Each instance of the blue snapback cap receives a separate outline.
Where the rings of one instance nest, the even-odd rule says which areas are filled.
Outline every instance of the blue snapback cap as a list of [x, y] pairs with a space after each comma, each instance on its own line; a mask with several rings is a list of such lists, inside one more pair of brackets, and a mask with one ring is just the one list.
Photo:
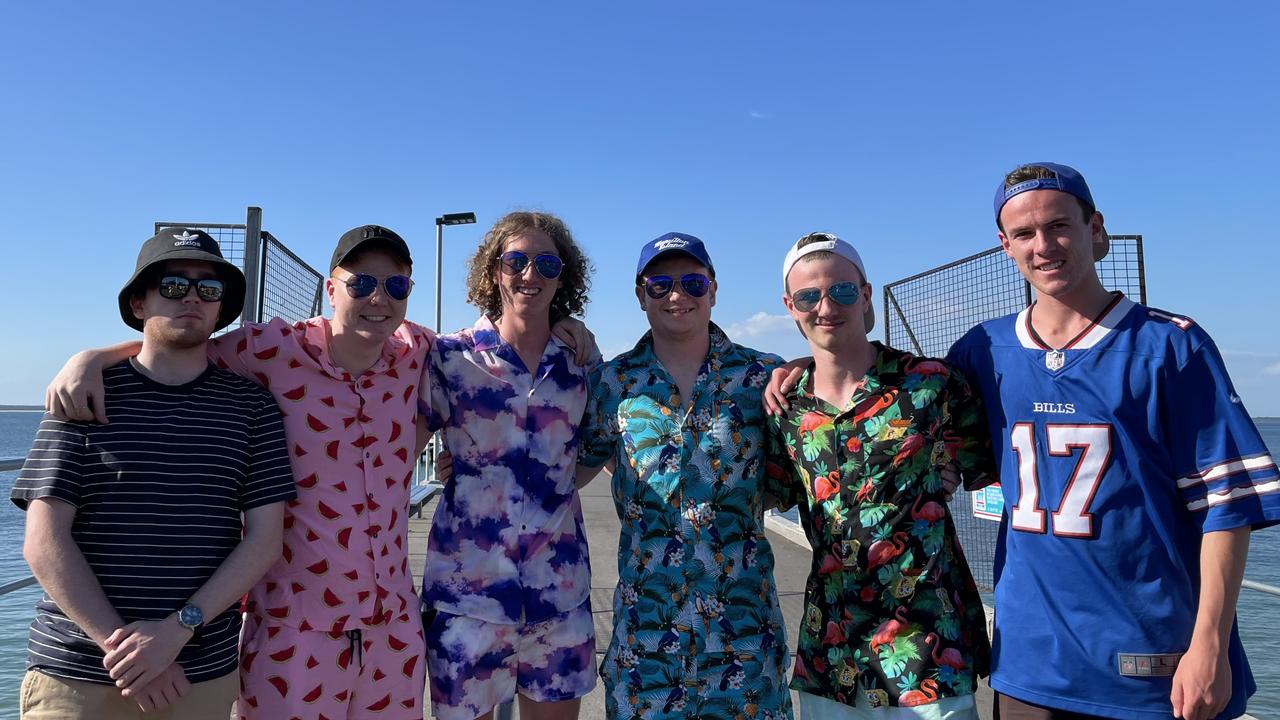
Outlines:
[[669, 232], [646, 243], [641, 250], [636, 272], [637, 280], [641, 277], [646, 266], [661, 256], [672, 253], [682, 253], [691, 257], [706, 267], [710, 275], [714, 278], [715, 271], [710, 258], [702, 241], [698, 238], [687, 234], [675, 232]]
[[1068, 193], [1080, 199], [1091, 208], [1096, 208], [1089, 188], [1082, 175], [1075, 169], [1065, 165], [1047, 162], [1035, 162], [1020, 165], [1018, 169], [1033, 166], [1043, 167], [1053, 172], [1056, 177], [1031, 179], [1006, 188], [1003, 178], [997, 188], [994, 200], [995, 217], [998, 225], [1001, 210], [1008, 201], [1017, 195], [1033, 190], [1050, 189]]

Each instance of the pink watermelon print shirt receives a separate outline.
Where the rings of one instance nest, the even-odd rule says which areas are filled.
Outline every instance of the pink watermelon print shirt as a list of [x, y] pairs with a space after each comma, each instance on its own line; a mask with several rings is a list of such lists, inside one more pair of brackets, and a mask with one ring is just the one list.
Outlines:
[[587, 543], [575, 481], [578, 427], [588, 398], [588, 369], [575, 363], [572, 350], [554, 336], [548, 343], [537, 367], [531, 373], [487, 317], [481, 317], [474, 327], [439, 337], [430, 356], [430, 400], [423, 414], [431, 431], [441, 431], [453, 459], [454, 480], [445, 487], [430, 530], [422, 595], [427, 604], [445, 612], [503, 624], [535, 623], [578, 606], [589, 598], [590, 576]]
[[266, 324], [250, 324], [213, 340], [209, 355], [220, 365], [258, 382], [271, 391], [283, 415], [298, 497], [287, 505], [282, 556], [249, 593], [248, 612], [297, 629], [342, 632], [407, 616], [418, 608], [407, 559], [407, 506], [414, 461], [415, 427], [426, 355], [434, 338], [430, 330], [406, 321], [385, 344], [381, 360], [356, 378], [334, 365], [328, 351], [326, 319], [312, 318], [292, 325], [278, 318]]

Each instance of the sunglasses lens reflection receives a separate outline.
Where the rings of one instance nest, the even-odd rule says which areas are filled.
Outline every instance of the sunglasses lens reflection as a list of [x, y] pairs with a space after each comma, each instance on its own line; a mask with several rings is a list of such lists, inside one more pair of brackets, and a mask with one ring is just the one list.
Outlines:
[[646, 292], [652, 299], [660, 299], [669, 294], [673, 286], [674, 282], [672, 278], [668, 276], [654, 276], [645, 279]]
[[560, 275], [563, 267], [563, 262], [557, 257], [553, 255], [538, 255], [534, 262], [536, 270], [545, 278], [550, 279], [554, 279]]
[[188, 294], [190, 287], [190, 281], [182, 277], [165, 277], [160, 279], [158, 286], [158, 291], [161, 296], [170, 299], [179, 299], [184, 297]]
[[216, 302], [222, 299], [224, 292], [224, 285], [221, 281], [212, 279], [204, 279], [197, 282], [196, 287], [197, 293], [201, 300], [208, 302]]
[[504, 273], [510, 275], [520, 275], [528, 265], [530, 261], [527, 255], [517, 252], [509, 252], [504, 254], [500, 257], [501, 267]]
[[401, 275], [397, 275], [386, 278], [385, 287], [389, 296], [396, 300], [405, 300], [409, 295], [412, 288], [412, 280], [406, 276]]
[[700, 274], [689, 274], [682, 277], [681, 284], [685, 292], [692, 297], [702, 297], [706, 295], [710, 286], [710, 279]]
[[806, 288], [792, 293], [792, 301], [795, 307], [802, 312], [806, 312], [810, 311], [817, 305], [821, 298], [822, 294], [818, 288]]

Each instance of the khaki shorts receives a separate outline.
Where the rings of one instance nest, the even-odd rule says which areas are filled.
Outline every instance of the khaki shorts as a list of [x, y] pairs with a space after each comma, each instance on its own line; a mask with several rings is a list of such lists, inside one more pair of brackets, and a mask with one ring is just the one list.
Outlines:
[[228, 720], [239, 686], [237, 673], [233, 671], [220, 678], [193, 684], [187, 694], [175, 703], [160, 711], [145, 714], [134, 700], [124, 698], [115, 686], [56, 677], [35, 671], [27, 671], [20, 687], [20, 720]]

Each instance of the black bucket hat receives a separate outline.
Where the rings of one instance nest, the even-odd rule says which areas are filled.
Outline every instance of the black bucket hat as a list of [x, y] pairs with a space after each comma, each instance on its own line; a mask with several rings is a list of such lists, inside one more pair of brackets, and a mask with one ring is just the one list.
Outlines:
[[240, 268], [224, 259], [217, 242], [205, 232], [181, 227], [169, 227], [162, 230], [143, 244], [138, 256], [135, 272], [119, 293], [118, 300], [121, 316], [126, 325], [141, 332], [144, 323], [134, 315], [130, 303], [136, 285], [152, 266], [172, 260], [193, 260], [207, 262], [215, 266], [219, 276], [226, 286], [215, 330], [220, 330], [235, 321], [242, 312], [246, 289], [246, 280]]

